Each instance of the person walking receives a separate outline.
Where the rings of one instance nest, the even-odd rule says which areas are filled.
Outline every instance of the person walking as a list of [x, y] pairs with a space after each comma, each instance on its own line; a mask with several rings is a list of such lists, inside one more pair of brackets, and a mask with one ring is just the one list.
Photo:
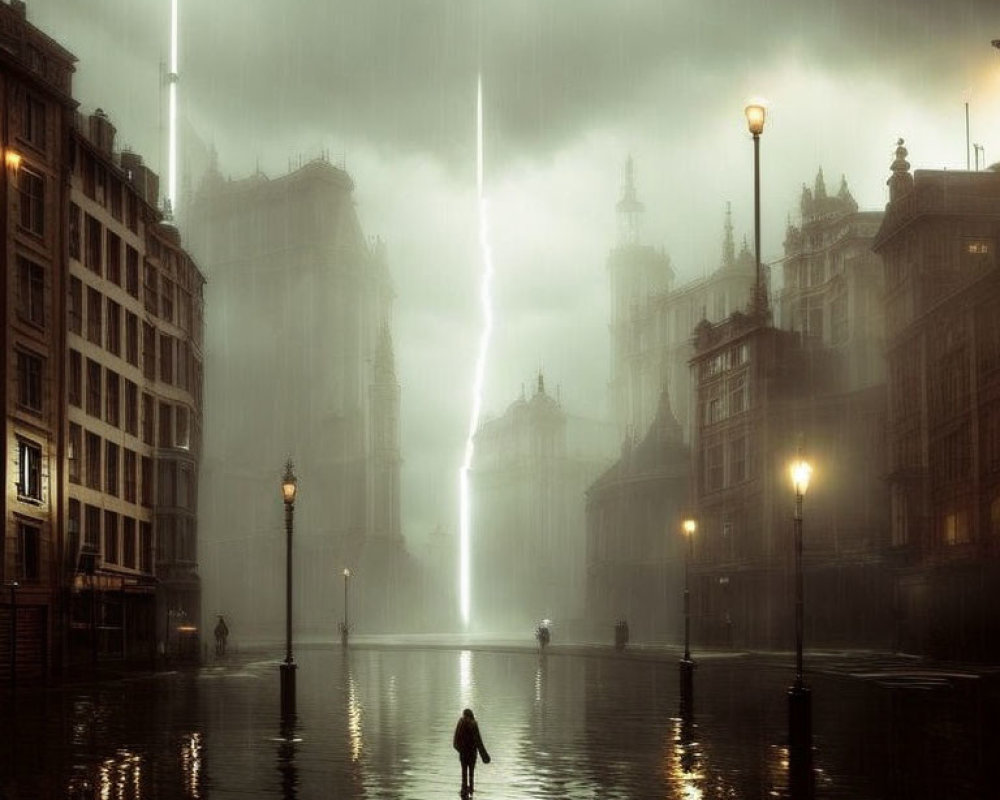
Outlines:
[[216, 656], [225, 655], [229, 630], [222, 614], [218, 615], [218, 621], [215, 627], [214, 632], [216, 643]]
[[453, 739], [453, 747], [458, 752], [461, 764], [462, 786], [460, 793], [463, 798], [467, 798], [474, 793], [474, 776], [477, 754], [481, 756], [484, 763], [489, 765], [491, 758], [483, 743], [477, 722], [471, 709], [465, 708], [457, 724]]

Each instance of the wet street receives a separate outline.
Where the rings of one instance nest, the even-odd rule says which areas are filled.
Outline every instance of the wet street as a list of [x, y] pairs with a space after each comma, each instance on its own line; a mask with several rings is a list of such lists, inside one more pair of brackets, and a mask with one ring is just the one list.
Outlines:
[[[349, 648], [319, 647], [298, 649], [298, 714], [293, 727], [281, 726], [276, 655], [237, 655], [198, 670], [50, 688], [23, 688], [0, 704], [0, 796], [5, 800], [63, 798], [162, 799], [185, 798], [457, 798], [461, 773], [450, 739], [462, 707], [473, 707], [493, 763], [477, 766], [475, 798], [758, 798], [787, 796], [786, 699], [792, 661], [782, 657], [737, 656], [700, 659], [695, 678], [696, 701], [693, 727], [680, 723], [677, 660], [597, 650], [540, 654], [528, 650], [383, 647], [372, 644]], [[814, 690], [816, 796], [834, 798], [982, 798], [996, 796], [998, 679], [960, 670], [927, 669], [912, 661], [830, 656], [814, 659], [806, 679]]]

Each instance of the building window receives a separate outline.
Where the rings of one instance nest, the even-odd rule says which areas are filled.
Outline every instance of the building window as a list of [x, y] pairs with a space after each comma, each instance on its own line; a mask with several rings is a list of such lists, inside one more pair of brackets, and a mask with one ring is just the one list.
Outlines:
[[837, 345], [845, 343], [848, 338], [848, 308], [847, 293], [842, 284], [831, 302], [830, 318], [831, 320], [831, 340], [832, 344]]
[[143, 374], [146, 379], [154, 382], [156, 378], [156, 372], [155, 368], [156, 360], [156, 330], [151, 324], [143, 322]]
[[135, 195], [130, 192], [126, 192], [126, 216], [128, 228], [134, 233], [138, 233], [138, 201]]
[[82, 429], [80, 425], [70, 422], [67, 452], [68, 464], [68, 478], [71, 483], [80, 484], [81, 474], [80, 466], [82, 450]]
[[82, 335], [83, 305], [83, 291], [82, 282], [77, 277], [70, 277], [69, 287], [68, 308], [68, 321], [69, 331], [78, 335]]
[[158, 447], [173, 447], [172, 432], [172, 407], [169, 403], [159, 402], [159, 408]]
[[154, 435], [155, 429], [155, 402], [153, 397], [149, 394], [143, 393], [142, 398], [142, 439], [144, 443], [154, 447], [155, 441]]
[[80, 540], [81, 524], [81, 504], [79, 500], [70, 498], [68, 505], [68, 522], [67, 529], [69, 536], [69, 546], [71, 551], [76, 549]]
[[18, 188], [20, 196], [20, 225], [23, 229], [40, 236], [44, 235], [45, 186], [43, 177], [22, 166], [18, 175]]
[[38, 525], [19, 521], [17, 529], [17, 538], [15, 562], [15, 573], [20, 581], [36, 583], [40, 577], [40, 558], [41, 530]]
[[124, 385], [124, 430], [128, 433], [134, 436], [138, 436], [138, 388], [136, 384], [127, 379], [123, 379]]
[[177, 489], [177, 505], [186, 510], [194, 510], [194, 489], [193, 472], [188, 466], [181, 464], [179, 470]]
[[117, 285], [121, 285], [122, 278], [121, 271], [121, 238], [108, 229], [106, 238], [107, 260], [107, 268], [106, 275], [108, 279]]
[[177, 379], [177, 385], [181, 388], [186, 390], [190, 388], [190, 377], [189, 379], [190, 368], [189, 364], [190, 358], [190, 345], [184, 341], [178, 341], [176, 357], [177, 361], [176, 367]]
[[741, 374], [734, 377], [730, 380], [728, 385], [729, 395], [729, 414], [733, 415], [741, 413], [747, 410], [748, 406], [747, 399], [747, 386], [745, 374]]
[[144, 261], [144, 302], [146, 310], [155, 315], [158, 313], [158, 277], [156, 269], [149, 261]]
[[86, 485], [91, 488], [97, 489], [101, 489], [101, 439], [99, 435], [87, 431], [85, 435], [86, 477]]
[[177, 501], [176, 494], [177, 472], [177, 466], [176, 462], [162, 459], [159, 463], [158, 486], [158, 503], [160, 507], [172, 507], [176, 505]]
[[134, 366], [139, 366], [138, 327], [138, 318], [136, 315], [126, 311], [125, 316], [125, 358], [128, 363]]
[[79, 261], [81, 254], [81, 209], [75, 204], [71, 203], [69, 217], [69, 257]]
[[173, 384], [174, 350], [174, 344], [173, 337], [167, 334], [160, 334], [160, 377], [163, 382], [169, 384]]
[[82, 401], [82, 362], [81, 355], [78, 351], [70, 350], [69, 355], [68, 401], [70, 405], [77, 407], [81, 407]]
[[133, 503], [137, 503], [137, 454], [128, 448], [124, 449], [123, 470], [123, 499], [128, 502]]
[[723, 487], [724, 474], [723, 455], [723, 447], [721, 443], [716, 443], [707, 445], [705, 452], [706, 462], [705, 484], [707, 491], [716, 491]]
[[111, 511], [105, 511], [104, 520], [104, 561], [108, 563], [115, 564], [119, 563], [118, 518], [118, 514]]
[[106, 442], [105, 471], [105, 490], [107, 494], [118, 497], [119, 492], [119, 446], [111, 442]]
[[102, 295], [95, 289], [88, 286], [87, 295], [87, 337], [90, 342], [97, 345], [102, 345]]
[[942, 528], [942, 539], [946, 545], [957, 545], [967, 543], [971, 541], [968, 521], [968, 516], [967, 512], [963, 510], [949, 513], [944, 515], [941, 520]]
[[123, 566], [130, 569], [136, 569], [136, 535], [135, 520], [130, 517], [122, 517], [122, 536]]
[[730, 484], [744, 482], [747, 478], [746, 436], [741, 436], [730, 442]]
[[100, 364], [88, 358], [87, 363], [87, 413], [100, 419], [102, 415], [102, 372]]
[[19, 314], [21, 318], [38, 327], [43, 327], [45, 319], [44, 308], [44, 271], [41, 266], [23, 257], [18, 257], [19, 273]]
[[85, 266], [98, 275], [102, 274], [102, 231], [100, 222], [89, 215], [85, 215]]
[[1000, 538], [1000, 493], [994, 496], [990, 506], [990, 529], [991, 537], [996, 538]]
[[130, 246], [126, 245], [126, 289], [129, 294], [135, 298], [139, 297], [138, 251]]
[[42, 501], [42, 453], [41, 448], [38, 444], [18, 438], [18, 478], [17, 489], [19, 498], [37, 501]]
[[186, 450], [190, 448], [189, 413], [186, 407], [178, 405], [175, 410], [175, 425], [176, 429], [175, 438], [175, 446]]
[[153, 459], [148, 457], [143, 456], [141, 459], [141, 502], [143, 506], [152, 507], [153, 503]]
[[120, 375], [110, 370], [106, 370], [106, 401], [105, 418], [108, 423], [115, 427], [119, 427], [120, 421]]
[[21, 407], [40, 414], [42, 410], [42, 385], [43, 361], [39, 356], [20, 350], [16, 350], [18, 379], [18, 403]]
[[153, 552], [153, 543], [152, 526], [147, 522], [140, 522], [139, 527], [139, 531], [140, 541], [139, 545], [140, 549], [139, 555], [140, 559], [139, 565], [139, 569], [146, 573], [151, 573], [153, 564], [152, 556]]
[[120, 356], [121, 350], [121, 306], [109, 298], [107, 301], [107, 317], [106, 322], [107, 334], [106, 349], [115, 356]]
[[85, 542], [92, 550], [96, 552], [100, 543], [101, 529], [101, 509], [90, 505], [86, 505], [84, 522], [85, 526], [84, 532]]
[[29, 143], [37, 149], [45, 151], [46, 121], [46, 107], [44, 102], [29, 94], [25, 96], [24, 114], [21, 121], [22, 125], [21, 137], [25, 142]]

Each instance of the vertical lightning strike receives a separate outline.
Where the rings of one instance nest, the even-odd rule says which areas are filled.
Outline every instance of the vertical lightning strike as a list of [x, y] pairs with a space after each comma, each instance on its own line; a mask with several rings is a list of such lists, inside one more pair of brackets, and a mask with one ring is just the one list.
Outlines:
[[469, 477], [474, 451], [474, 436], [478, 428], [481, 410], [486, 357], [493, 328], [493, 313], [491, 291], [493, 272], [492, 254], [489, 246], [487, 204], [484, 195], [483, 144], [483, 107], [482, 78], [480, 73], [477, 79], [477, 190], [479, 221], [479, 238], [483, 271], [480, 288], [480, 299], [483, 316], [483, 327], [480, 337], [472, 391], [472, 407], [463, 463], [460, 472], [460, 608], [463, 625], [468, 628], [470, 620], [471, 598], [470, 563], [471, 559]]
[[168, 157], [168, 188], [167, 197], [172, 212], [176, 213], [177, 138], [176, 120], [177, 110], [178, 52], [178, 0], [171, 0], [171, 36], [169, 73], [168, 77], [169, 85], [169, 101], [168, 122], [169, 126]]

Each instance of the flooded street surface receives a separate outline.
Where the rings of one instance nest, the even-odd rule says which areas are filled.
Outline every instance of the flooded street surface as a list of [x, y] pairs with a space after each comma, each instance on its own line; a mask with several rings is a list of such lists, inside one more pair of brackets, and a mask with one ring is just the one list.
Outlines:
[[[786, 691], [791, 677], [789, 661], [751, 657], [702, 659], [695, 674], [696, 701], [693, 727], [682, 725], [678, 715], [678, 677], [676, 661], [581, 654], [361, 647], [344, 652], [334, 647], [298, 651], [298, 716], [292, 729], [280, 724], [277, 661], [238, 656], [201, 670], [47, 689], [23, 688], [13, 702], [6, 694], [0, 707], [0, 796], [5, 800], [63, 798], [394, 798], [412, 800], [458, 796], [461, 775], [450, 737], [463, 707], [473, 707], [493, 763], [477, 767], [475, 798], [758, 798], [787, 796]], [[839, 798], [986, 798], [996, 786], [998, 689], [996, 678], [853, 659], [827, 659], [806, 675], [814, 693], [817, 797]]]

